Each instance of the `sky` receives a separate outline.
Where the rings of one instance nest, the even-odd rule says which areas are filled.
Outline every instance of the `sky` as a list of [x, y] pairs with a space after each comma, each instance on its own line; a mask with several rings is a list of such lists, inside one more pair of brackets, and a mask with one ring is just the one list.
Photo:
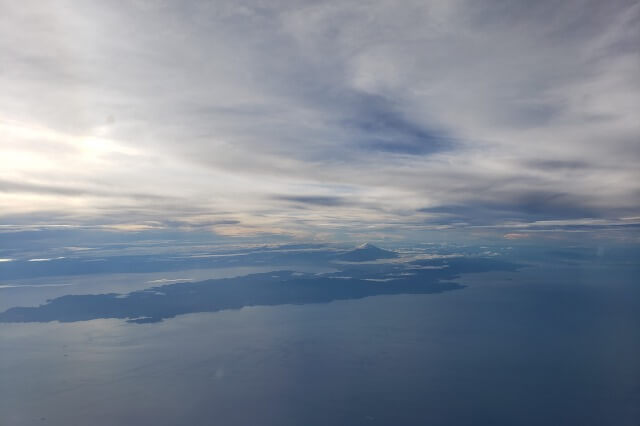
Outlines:
[[0, 1], [0, 232], [52, 229], [95, 229], [115, 232], [190, 231], [221, 237], [281, 237], [310, 240], [369, 240], [401, 238], [430, 230], [499, 236], [511, 240], [575, 232], [640, 241], [640, 1], [499, 1], [493, 0], [399, 1], [146, 1]]

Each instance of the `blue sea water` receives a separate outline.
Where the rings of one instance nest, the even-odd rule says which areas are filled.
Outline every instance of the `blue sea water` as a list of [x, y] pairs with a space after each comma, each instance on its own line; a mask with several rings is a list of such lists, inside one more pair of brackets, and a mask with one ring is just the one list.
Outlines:
[[[189, 313], [155, 323], [138, 324], [116, 319], [64, 322], [0, 323], [0, 423], [4, 425], [165, 425], [188, 424], [244, 425], [638, 425], [640, 421], [640, 290], [637, 266], [580, 262], [531, 262], [516, 270], [461, 273], [455, 281], [465, 288], [431, 294], [392, 294], [311, 304], [252, 306], [215, 312]], [[3, 292], [3, 303], [10, 305], [11, 292]]]

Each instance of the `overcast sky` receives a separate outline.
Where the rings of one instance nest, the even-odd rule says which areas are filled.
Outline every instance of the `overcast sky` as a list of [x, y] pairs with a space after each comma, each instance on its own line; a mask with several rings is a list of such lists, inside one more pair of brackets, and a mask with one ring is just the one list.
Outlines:
[[503, 1], [481, 0], [412, 1], [144, 1], [0, 1], [0, 224], [6, 229], [49, 225], [104, 226], [125, 231], [149, 228], [204, 229], [219, 235], [281, 234], [305, 238], [330, 238], [346, 233], [357, 239], [423, 229], [517, 229], [522, 235], [546, 227], [632, 226], [640, 222], [640, 1]]

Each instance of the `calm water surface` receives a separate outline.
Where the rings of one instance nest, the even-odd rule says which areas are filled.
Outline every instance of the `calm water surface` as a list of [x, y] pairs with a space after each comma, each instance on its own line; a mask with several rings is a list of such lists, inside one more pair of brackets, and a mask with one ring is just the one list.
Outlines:
[[461, 290], [437, 294], [376, 296], [358, 300], [294, 306], [251, 307], [215, 313], [190, 314], [152, 324], [130, 324], [120, 320], [98, 320], [70, 323], [0, 324], [0, 423], [4, 425], [111, 425], [118, 424], [159, 425], [191, 424], [254, 425], [511, 425], [515, 424], [636, 425], [640, 424], [640, 291], [635, 281], [637, 270], [596, 266], [531, 267], [516, 271], [464, 275], [458, 282], [469, 286]]

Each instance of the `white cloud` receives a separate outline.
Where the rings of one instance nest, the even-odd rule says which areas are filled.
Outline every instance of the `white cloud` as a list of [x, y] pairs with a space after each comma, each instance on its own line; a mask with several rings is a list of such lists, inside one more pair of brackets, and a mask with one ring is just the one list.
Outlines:
[[48, 261], [64, 259], [66, 257], [59, 256], [61, 257], [49, 258], [36, 258], [28, 259], [28, 262], [48, 262]]
[[396, 2], [380, 1], [270, 2], [188, 2], [172, 4], [137, 2], [64, 2], [51, 7], [38, 2], [0, 2], [0, 57], [6, 66], [0, 85], [0, 182], [1, 222], [28, 223], [38, 216], [38, 224], [102, 225], [115, 230], [141, 230], [165, 227], [203, 227], [224, 235], [258, 235], [268, 232], [307, 237], [323, 232], [383, 233], [389, 229], [502, 224], [554, 220], [580, 224], [598, 220], [616, 224], [639, 214], [640, 194], [639, 156], [640, 62], [636, 47], [640, 41], [640, 6], [635, 2], [516, 2], [474, 1]]

